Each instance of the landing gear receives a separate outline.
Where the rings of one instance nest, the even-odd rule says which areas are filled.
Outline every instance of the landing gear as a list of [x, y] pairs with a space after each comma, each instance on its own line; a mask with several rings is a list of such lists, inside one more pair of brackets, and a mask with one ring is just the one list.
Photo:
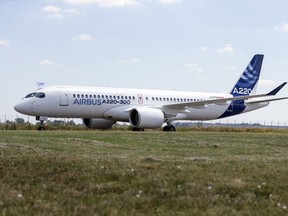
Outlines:
[[47, 121], [47, 117], [37, 116], [36, 119], [36, 121], [40, 121], [40, 124], [38, 126], [38, 131], [45, 131], [46, 127], [45, 129], [44, 121]]
[[44, 120], [40, 120], [40, 125], [38, 127], [38, 131], [45, 131], [45, 129]]
[[168, 125], [164, 127], [163, 130], [165, 132], [175, 132], [176, 130], [176, 128], [172, 125]]
[[132, 131], [144, 131], [144, 128], [138, 128], [134, 127], [133, 126]]

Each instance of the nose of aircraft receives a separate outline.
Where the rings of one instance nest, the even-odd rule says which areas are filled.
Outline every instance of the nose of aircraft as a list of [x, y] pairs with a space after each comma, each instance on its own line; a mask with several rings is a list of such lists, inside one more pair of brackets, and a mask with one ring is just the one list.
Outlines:
[[31, 112], [31, 106], [29, 106], [29, 103], [22, 101], [18, 102], [14, 107], [14, 110], [18, 112], [24, 114], [28, 114], [28, 116]]

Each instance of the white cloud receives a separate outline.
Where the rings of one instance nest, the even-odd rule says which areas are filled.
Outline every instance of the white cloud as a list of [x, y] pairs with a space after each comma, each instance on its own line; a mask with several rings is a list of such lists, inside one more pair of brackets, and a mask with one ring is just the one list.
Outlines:
[[231, 53], [235, 50], [234, 49], [232, 45], [228, 43], [229, 44], [227, 44], [222, 48], [218, 48], [217, 52], [222, 53]]
[[6, 40], [0, 40], [0, 46], [8, 46], [10, 43], [10, 41]]
[[72, 38], [73, 41], [83, 41], [87, 42], [92, 41], [94, 40], [93, 36], [92, 36], [89, 34], [81, 34], [77, 36]]
[[107, 7], [105, 8], [114, 7], [125, 7], [138, 6], [142, 5], [136, 0], [62, 0], [62, 1], [70, 4], [81, 5], [88, 5], [95, 4], [100, 7]]
[[205, 46], [202, 46], [198, 49], [202, 52], [207, 52], [208, 50], [209, 49]]
[[195, 63], [189, 63], [184, 66], [193, 71], [202, 72], [203, 70], [203, 69], [199, 64]]
[[53, 61], [46, 59], [41, 61], [40, 60], [40, 65], [45, 66], [61, 66], [61, 64], [56, 63]]
[[50, 5], [47, 6], [43, 7], [42, 10], [48, 14], [47, 17], [47, 18], [52, 19], [62, 19], [66, 16], [72, 17], [76, 15], [82, 13], [76, 9], [71, 8], [65, 9], [61, 9], [61, 8]]
[[117, 63], [124, 64], [138, 64], [142, 62], [140, 60], [136, 58], [133, 58], [129, 60], [117, 60]]
[[279, 30], [283, 31], [288, 32], [288, 23], [284, 22], [286, 23], [283, 23], [283, 24], [279, 26], [275, 26], [274, 28], [275, 30]]
[[272, 88], [276, 86], [276, 82], [272, 80], [270, 80], [260, 79], [259, 82], [259, 86], [266, 88]]
[[225, 66], [225, 68], [224, 66], [225, 70], [230, 71], [235, 71], [237, 69], [233, 66]]
[[156, 0], [159, 2], [163, 4], [170, 4], [178, 2], [181, 2], [183, 0]]
[[46, 12], [53, 13], [60, 13], [61, 11], [61, 9], [57, 7], [50, 5], [46, 6], [41, 9]]

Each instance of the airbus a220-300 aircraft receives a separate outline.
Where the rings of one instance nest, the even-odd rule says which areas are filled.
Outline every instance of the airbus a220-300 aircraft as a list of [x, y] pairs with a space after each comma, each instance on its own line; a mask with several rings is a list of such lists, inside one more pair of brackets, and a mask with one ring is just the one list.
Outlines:
[[23, 114], [34, 116], [39, 120], [49, 117], [72, 118], [82, 118], [84, 124], [87, 128], [102, 129], [110, 129], [117, 121], [126, 122], [130, 122], [134, 130], [144, 130], [144, 128], [157, 128], [163, 126], [163, 131], [176, 131], [173, 122], [179, 120], [210, 120], [223, 118], [255, 110], [266, 106], [272, 101], [287, 99], [288, 97], [276, 98], [268, 96], [275, 96], [280, 89], [287, 83], [285, 82], [270, 92], [265, 94], [255, 94], [256, 89], [260, 74], [263, 59], [264, 55], [255, 55], [237, 82], [230, 91], [223, 93], [207, 93], [176, 91], [137, 89], [115, 88], [89, 87], [59, 86], [46, 87], [29, 94], [14, 106], [15, 110]]

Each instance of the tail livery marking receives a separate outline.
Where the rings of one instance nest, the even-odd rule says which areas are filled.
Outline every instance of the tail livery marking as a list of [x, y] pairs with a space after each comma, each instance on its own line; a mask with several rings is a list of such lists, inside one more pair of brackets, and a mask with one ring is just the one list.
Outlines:
[[234, 96], [245, 95], [250, 95], [255, 87], [259, 79], [264, 55], [259, 55], [259, 54], [254, 56], [246, 68], [236, 84], [233, 88], [231, 92], [231, 94]]

